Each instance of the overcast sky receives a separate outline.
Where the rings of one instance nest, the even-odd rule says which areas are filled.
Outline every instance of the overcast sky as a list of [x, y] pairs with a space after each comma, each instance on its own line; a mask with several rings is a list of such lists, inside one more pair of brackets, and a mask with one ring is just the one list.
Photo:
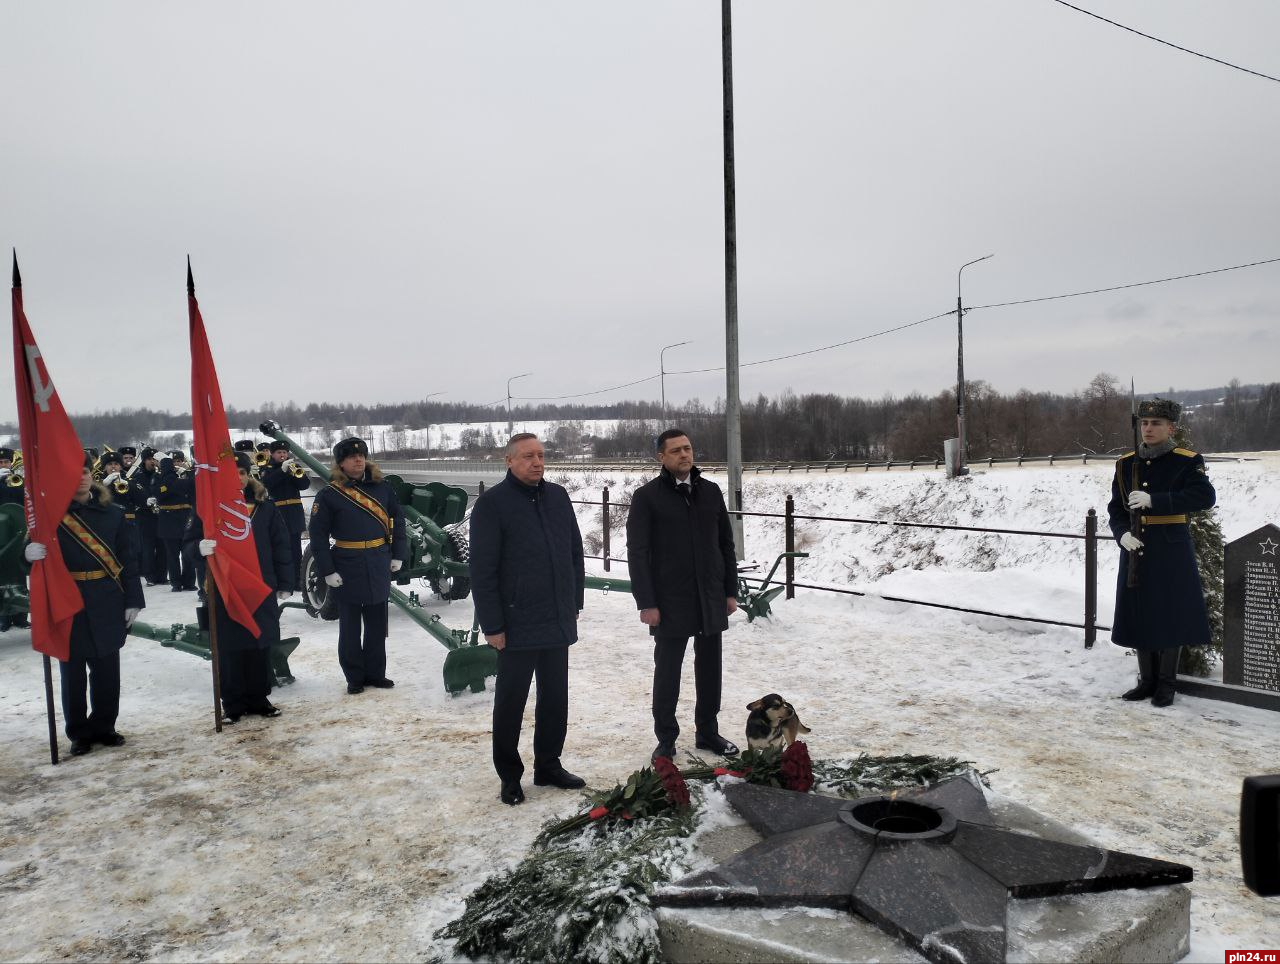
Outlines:
[[[720, 5], [713, 0], [512, 2], [76, 3], [12, 0], [0, 6], [0, 240], [18, 249], [28, 317], [68, 409], [190, 408], [184, 260], [189, 253], [227, 404], [297, 401], [497, 400], [514, 374], [517, 396], [565, 396], [656, 375], [662, 345], [693, 341], [666, 354], [668, 370], [724, 365], [724, 313]], [[738, 2], [733, 7], [741, 353], [743, 363], [838, 342], [955, 309], [957, 267], [988, 252], [996, 257], [964, 271], [964, 302], [972, 306], [1134, 282], [1279, 257], [1280, 85], [1163, 46], [1045, 0], [859, 0]], [[1280, 379], [1280, 263], [1170, 284], [970, 314], [965, 319], [966, 375], [1004, 389], [1075, 391], [1104, 369], [1151, 389]], [[954, 316], [829, 352], [742, 369], [742, 394], [819, 391], [868, 396], [938, 391], [955, 381]], [[1080, 0], [1099, 14], [1222, 59], [1280, 77], [1280, 5], [1272, 0]], [[723, 395], [724, 373], [667, 376], [668, 400]], [[0, 365], [0, 418], [14, 417], [12, 369]], [[590, 399], [658, 398], [658, 379]]]

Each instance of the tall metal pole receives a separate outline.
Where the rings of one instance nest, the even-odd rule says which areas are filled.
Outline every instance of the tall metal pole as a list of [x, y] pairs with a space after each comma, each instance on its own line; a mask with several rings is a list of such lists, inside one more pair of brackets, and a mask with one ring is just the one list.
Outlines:
[[530, 372], [510, 377], [507, 382], [507, 397], [508, 419], [508, 439], [513, 433], [513, 424], [511, 408], [511, 402], [512, 398], [511, 391], [511, 383], [515, 380], [522, 377], [526, 377], [534, 373]]
[[957, 393], [957, 436], [958, 446], [956, 476], [967, 474], [966, 464], [966, 442], [964, 401], [965, 391], [963, 341], [963, 311], [961, 289], [961, 278], [964, 268], [993, 257], [993, 253], [966, 263], [960, 267], [957, 277], [957, 330], [958, 334]]
[[[738, 324], [736, 237], [736, 208], [732, 82], [731, 0], [722, 0], [722, 75], [725, 229], [726, 352], [726, 456], [728, 472], [728, 509], [740, 511], [742, 507], [742, 462]], [[742, 516], [730, 515], [738, 560], [745, 558]]]
[[685, 341], [666, 346], [660, 350], [660, 373], [661, 395], [663, 429], [665, 432], [666, 426], [665, 379], [665, 366], [664, 359], [665, 351], [671, 348], [683, 346], [692, 343], [689, 341]]
[[[428, 462], [431, 458], [430, 447], [430, 430], [432, 423], [428, 420], [426, 431], [426, 455]], [[424, 401], [427, 401], [431, 398], [446, 394], [448, 393], [443, 391], [441, 392], [431, 393], [426, 396]]]

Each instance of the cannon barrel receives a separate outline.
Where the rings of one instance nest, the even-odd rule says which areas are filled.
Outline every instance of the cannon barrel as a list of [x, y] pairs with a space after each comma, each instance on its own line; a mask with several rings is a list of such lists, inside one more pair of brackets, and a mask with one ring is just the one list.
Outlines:
[[287, 444], [293, 457], [306, 465], [323, 480], [328, 478], [330, 470], [308, 452], [298, 443], [284, 432], [274, 420], [269, 419], [260, 424], [259, 429], [265, 435]]

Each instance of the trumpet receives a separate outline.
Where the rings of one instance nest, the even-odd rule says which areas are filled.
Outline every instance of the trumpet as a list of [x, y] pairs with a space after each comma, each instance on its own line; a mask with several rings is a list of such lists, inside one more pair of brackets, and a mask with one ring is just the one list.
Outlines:
[[270, 453], [266, 450], [257, 450], [254, 455], [254, 461], [256, 466], [260, 469], [264, 468], [269, 465], [271, 460]]
[[123, 476], [112, 483], [113, 490], [119, 495], [123, 495], [129, 492], [130, 488], [130, 484]]
[[306, 469], [294, 459], [290, 458], [282, 465], [282, 469], [299, 480], [303, 479], [306, 475]]
[[5, 479], [7, 486], [13, 488], [17, 488], [24, 485], [24, 477], [21, 472], [11, 469]]

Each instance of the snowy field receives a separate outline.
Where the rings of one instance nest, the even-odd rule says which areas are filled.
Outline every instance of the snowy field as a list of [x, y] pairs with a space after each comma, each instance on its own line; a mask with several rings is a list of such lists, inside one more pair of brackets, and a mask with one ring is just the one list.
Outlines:
[[[392, 609], [389, 669], [397, 688], [347, 696], [336, 660], [336, 627], [288, 609], [283, 630], [304, 637], [291, 662], [299, 681], [272, 696], [285, 712], [276, 720], [249, 718], [214, 735], [208, 663], [135, 637], [122, 652], [124, 747], [48, 765], [40, 663], [24, 630], [0, 635], [0, 909], [1, 959], [244, 960], [404, 960], [451, 954], [431, 937], [488, 874], [517, 862], [544, 821], [574, 812], [578, 795], [526, 785], [526, 805], [503, 807], [489, 758], [491, 692], [449, 698], [440, 683], [444, 650]], [[1241, 883], [1237, 833], [1240, 784], [1244, 776], [1280, 771], [1280, 719], [1276, 714], [1182, 696], [1167, 711], [1115, 698], [1133, 680], [1133, 657], [1103, 640], [1087, 652], [1080, 631], [802, 590], [793, 602], [777, 601], [770, 622], [734, 619], [727, 638], [723, 732], [740, 737], [749, 701], [776, 689], [793, 702], [813, 732], [807, 740], [815, 758], [911, 752], [961, 756], [990, 771], [992, 787], [1116, 848], [1192, 865], [1192, 961], [1221, 961], [1224, 948], [1280, 946], [1280, 902], [1255, 897]], [[801, 563], [797, 578], [988, 609], [1080, 620], [1083, 552], [1077, 542], [811, 523], [800, 530], [811, 559]], [[992, 472], [947, 485], [936, 472], [747, 479], [747, 507], [772, 512], [790, 490], [800, 512], [1080, 532], [1087, 508], [1104, 509], [1109, 472], [1104, 466]], [[628, 595], [589, 593], [571, 660], [569, 737], [563, 761], [595, 786], [606, 786], [647, 762], [653, 743], [648, 705], [652, 647]], [[1211, 466], [1228, 539], [1280, 518], [1280, 465], [1273, 456], [1263, 462]], [[193, 595], [148, 589], [148, 622], [190, 621]], [[768, 561], [781, 547], [780, 520], [753, 520], [747, 527], [748, 556]], [[1108, 623], [1117, 553], [1103, 542], [1099, 617]], [[472, 608], [464, 602], [435, 605], [448, 625], [469, 625]], [[574, 483], [583, 499], [607, 480], [587, 477]], [[598, 530], [598, 509], [582, 509], [583, 532]], [[614, 475], [612, 497], [619, 501], [634, 482]], [[679, 715], [691, 730], [691, 679]], [[626, 554], [620, 531], [613, 551]]]

